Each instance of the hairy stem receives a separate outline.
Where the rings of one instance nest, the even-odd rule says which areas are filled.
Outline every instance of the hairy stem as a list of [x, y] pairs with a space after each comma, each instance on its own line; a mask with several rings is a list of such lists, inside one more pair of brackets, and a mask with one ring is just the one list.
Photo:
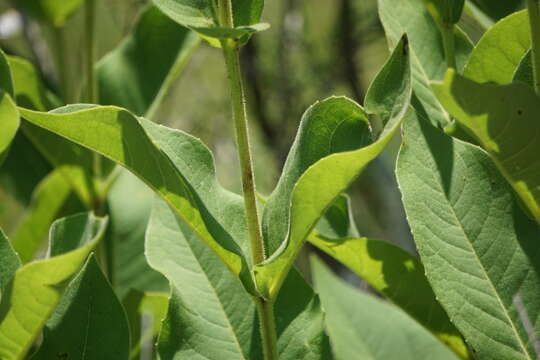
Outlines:
[[445, 53], [445, 57], [448, 68], [456, 69], [455, 43], [454, 28], [454, 24], [447, 24], [443, 26], [442, 32], [444, 49]]
[[[264, 246], [258, 214], [254, 176], [249, 137], [244, 84], [242, 80], [238, 43], [232, 39], [226, 39], [221, 41], [223, 51], [228, 74], [237, 144], [242, 176], [242, 183], [248, 230], [250, 242], [251, 256], [253, 265], [261, 263], [265, 260]], [[257, 306], [260, 323], [260, 328], [265, 360], [278, 360], [277, 339], [275, 321], [273, 310], [273, 302], [267, 301], [261, 297], [254, 296], [254, 300]], [[232, 4], [231, 0], [219, 0], [219, 17], [221, 26], [230, 28], [234, 27]]]
[[532, 59], [534, 79], [534, 85], [537, 95], [540, 95], [540, 5], [540, 0], [528, 0], [528, 10], [530, 22], [532, 42]]

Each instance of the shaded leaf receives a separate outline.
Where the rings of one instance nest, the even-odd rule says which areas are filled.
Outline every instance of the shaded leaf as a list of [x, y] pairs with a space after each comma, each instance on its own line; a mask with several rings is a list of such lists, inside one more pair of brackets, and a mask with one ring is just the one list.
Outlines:
[[450, 27], [458, 23], [462, 15], [465, 3], [465, 0], [423, 0], [428, 10], [432, 16], [441, 28]]
[[358, 359], [405, 360], [458, 359], [455, 355], [427, 331], [397, 308], [351, 287], [345, 283], [331, 272], [320, 260], [313, 258], [313, 269], [316, 287], [326, 311], [326, 322], [334, 353], [337, 360]]
[[0, 295], [0, 299], [3, 292], [4, 292], [15, 273], [17, 269], [21, 266], [21, 262], [18, 255], [13, 248], [9, 240], [5, 235], [1, 229], [0, 230]]
[[[163, 202], [158, 202], [154, 208], [148, 231], [147, 244], [147, 255], [151, 265], [168, 277], [171, 283], [172, 293], [168, 314], [161, 333], [158, 346], [160, 356], [162, 360], [173, 359], [262, 359], [262, 354], [256, 308], [252, 297], [242, 287], [240, 283], [233, 275], [226, 271], [223, 264]], [[327, 342], [323, 332], [322, 313], [318, 302], [310, 288], [297, 273], [292, 272], [283, 290], [284, 298], [279, 298], [275, 306], [278, 335], [278, 349], [281, 359], [326, 359], [325, 354], [328, 354]]]
[[[331, 98], [312, 106], [304, 115], [297, 136], [287, 159], [282, 176], [276, 188], [266, 204], [263, 215], [263, 233], [269, 253], [273, 254], [267, 262], [255, 268], [258, 288], [270, 299], [275, 297], [283, 280], [301, 248], [305, 239], [329, 206], [342, 193], [370, 162], [380, 154], [397, 130], [408, 109], [411, 93], [410, 65], [405, 37], [396, 48], [391, 58], [374, 81], [373, 94], [368, 96], [368, 105], [385, 117], [386, 125], [378, 140], [369, 145], [371, 136], [367, 116], [363, 109], [355, 103], [345, 98]], [[381, 95], [384, 87], [380, 82], [397, 83], [389, 87], [393, 89], [388, 95], [395, 101], [389, 101]], [[383, 100], [387, 108], [378, 102]]]
[[422, 119], [414, 117], [404, 124], [404, 142], [398, 159], [397, 174], [409, 223], [428, 278], [438, 299], [444, 307], [453, 322], [473, 348], [478, 359], [533, 359], [537, 357], [534, 348], [536, 334], [540, 332], [540, 324], [538, 294], [540, 290], [538, 239], [540, 234], [539, 226], [524, 216], [508, 185], [500, 175], [487, 154], [477, 147], [446, 136]]
[[129, 356], [130, 335], [126, 316], [122, 307], [114, 292], [101, 270], [94, 256], [91, 255], [79, 273], [71, 282], [65, 291], [56, 310], [47, 322], [44, 331], [43, 341], [38, 351], [32, 358], [47, 360], [55, 358], [62, 354], [66, 358], [73, 359], [127, 360]]
[[[379, 15], [385, 31], [387, 39], [391, 47], [395, 45], [405, 32], [408, 36], [411, 52], [411, 60], [415, 98], [413, 102], [413, 106], [423, 108], [433, 123], [439, 126], [448, 126], [451, 121], [448, 115], [439, 103], [429, 86], [429, 81], [442, 79], [447, 68], [442, 37], [436, 24], [421, 1], [417, 0], [378, 0]], [[470, 41], [461, 30], [456, 29], [455, 49], [457, 69], [462, 70], [473, 47]]]
[[471, 0], [477, 6], [484, 12], [491, 17], [495, 19], [500, 19], [511, 14], [511, 13], [521, 9], [523, 6], [523, 0], [507, 0], [503, 1], [483, 0]]
[[57, 221], [51, 229], [50, 246], [49, 253], [51, 257], [47, 259], [30, 263], [17, 270], [8, 288], [3, 294], [0, 305], [0, 358], [8, 360], [23, 358], [38, 335], [50, 315], [57, 305], [71, 277], [80, 269], [90, 252], [95, 248], [105, 229], [106, 220], [97, 218], [90, 214], [80, 214]]
[[63, 26], [68, 17], [81, 6], [84, 0], [64, 0], [60, 1], [42, 0], [16, 0], [15, 3], [34, 17], [39, 20], [44, 21], [54, 26], [58, 27]]
[[530, 27], [528, 15], [525, 10], [507, 17], [490, 28], [482, 37], [471, 54], [470, 58], [464, 70], [464, 76], [479, 83], [490, 82], [501, 84], [507, 84], [512, 82], [513, 75], [522, 59], [529, 49], [531, 45]]
[[529, 209], [536, 220], [540, 223], [540, 159], [538, 155], [540, 151], [540, 123], [538, 119], [540, 115], [540, 103], [533, 89], [522, 83], [516, 83], [508, 85], [480, 84], [449, 71], [443, 83], [432, 85], [441, 102], [464, 129], [477, 140], [486, 151], [491, 155], [499, 169]]
[[200, 41], [198, 37], [186, 28], [182, 27], [171, 20], [155, 7], [150, 6], [141, 15], [131, 34], [113, 51], [104, 57], [97, 65], [97, 69], [99, 84], [100, 104], [121, 106], [140, 116], [145, 116], [149, 113], [153, 113], [185, 65]]
[[[72, 141], [95, 151], [125, 167], [139, 177], [164, 198], [209, 247], [214, 250], [233, 272], [241, 277], [245, 286], [253, 289], [251, 277], [240, 247], [245, 237], [245, 219], [242, 210], [242, 201], [240, 197], [225, 190], [217, 182], [212, 154], [199, 140], [183, 132], [160, 126], [142, 118], [138, 118], [127, 111], [116, 107], [98, 107], [72, 112], [68, 112], [76, 107], [68, 106], [59, 114], [45, 113], [23, 110], [23, 117], [33, 124], [60, 135]], [[221, 209], [227, 208], [226, 212]]]

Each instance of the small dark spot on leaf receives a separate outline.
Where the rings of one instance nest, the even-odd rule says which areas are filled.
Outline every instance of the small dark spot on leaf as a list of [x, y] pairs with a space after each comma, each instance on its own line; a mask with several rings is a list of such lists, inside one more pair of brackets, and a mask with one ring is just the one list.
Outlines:
[[519, 116], [523, 115], [523, 112], [520, 108], [517, 112], [517, 113]]

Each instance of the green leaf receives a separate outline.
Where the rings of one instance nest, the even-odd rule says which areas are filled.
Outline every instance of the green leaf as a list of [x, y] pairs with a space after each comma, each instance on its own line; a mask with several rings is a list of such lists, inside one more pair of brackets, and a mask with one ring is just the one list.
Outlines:
[[513, 76], [512, 82], [522, 82], [530, 86], [530, 87], [534, 87], [534, 79], [532, 63], [532, 53], [530, 49], [524, 56], [521, 60], [520, 63], [514, 73]]
[[507, 16], [523, 7], [523, 0], [506, 0], [502, 1], [484, 0], [471, 0], [477, 6], [484, 12], [491, 17], [495, 19], [500, 19]]
[[443, 83], [434, 84], [433, 87], [443, 105], [466, 131], [477, 139], [481, 145], [491, 156], [499, 169], [529, 209], [536, 220], [540, 223], [540, 157], [540, 142], [538, 138], [540, 134], [540, 103], [533, 89], [522, 83], [517, 83], [508, 85], [480, 84], [449, 71]]
[[138, 115], [145, 116], [154, 112], [184, 67], [193, 52], [200, 43], [199, 37], [192, 32], [171, 20], [155, 7], [150, 6], [141, 15], [132, 33], [113, 51], [107, 55], [98, 63], [97, 68], [99, 84], [100, 104], [121, 106]]
[[140, 359], [142, 348], [146, 345], [154, 345], [161, 329], [162, 322], [165, 318], [168, 307], [169, 299], [169, 294], [163, 293], [144, 293], [137, 290], [131, 290], [126, 296], [123, 301], [123, 305], [129, 320], [130, 328], [132, 349], [130, 353], [130, 359]]
[[[411, 91], [410, 65], [408, 55], [408, 50], [405, 37], [396, 48], [393, 55], [375, 80], [368, 96], [368, 105], [384, 117], [386, 125], [378, 140], [370, 145], [370, 131], [367, 116], [362, 108], [347, 98], [331, 98], [314, 105], [304, 114], [297, 137], [291, 149], [280, 181], [266, 204], [263, 215], [263, 233], [269, 254], [273, 254], [266, 263], [255, 268], [258, 288], [266, 296], [271, 299], [275, 297], [283, 280], [301, 248], [305, 239], [329, 206], [342, 193], [370, 162], [380, 154], [397, 130], [409, 106]], [[389, 91], [387, 97], [382, 96], [385, 88]], [[388, 96], [394, 100], [388, 102]], [[384, 102], [388, 108], [379, 102]]]
[[7, 92], [0, 90], [0, 129], [1, 127], [0, 136], [0, 167], [5, 160], [11, 144], [18, 130], [20, 122], [19, 113], [15, 104], [11, 97]]
[[36, 188], [34, 192], [32, 201], [26, 215], [18, 226], [12, 237], [12, 242], [14, 249], [18, 252], [23, 263], [31, 261], [42, 246], [43, 242], [46, 238], [50, 227], [54, 220], [62, 216], [63, 211], [66, 206], [71, 209], [71, 214], [80, 208], [75, 205], [76, 201], [73, 198], [72, 188], [66, 181], [63, 174], [59, 171], [55, 170], [48, 175]]
[[465, 0], [423, 0], [425, 5], [432, 16], [441, 28], [450, 27], [453, 25], [457, 24], [460, 20], [465, 4]]
[[136, 289], [143, 292], [152, 291], [167, 291], [168, 283], [164, 277], [149, 266], [146, 259], [144, 244], [146, 230], [154, 198], [153, 191], [128, 171], [123, 170], [118, 176], [108, 195], [108, 212], [110, 223], [107, 235], [108, 242], [112, 244], [113, 280], [116, 292], [121, 299], [131, 289]]
[[392, 244], [382, 241], [358, 237], [346, 197], [341, 197], [329, 209], [317, 227], [320, 232], [314, 230], [308, 237], [309, 242], [347, 267], [370, 284], [369, 285], [407, 313], [436, 336], [462, 358], [466, 360], [470, 358], [469, 352], [459, 332], [451, 322], [445, 311], [438, 302], [426, 277], [424, 268], [418, 259], [414, 256]]
[[12, 97], [14, 97], [13, 83], [11, 71], [9, 63], [6, 54], [0, 48], [0, 89], [6, 92]]
[[[435, 22], [423, 4], [421, 0], [378, 0], [379, 15], [385, 31], [390, 46], [394, 46], [405, 32], [410, 42], [413, 82], [413, 87], [415, 95], [413, 102], [415, 108], [422, 107], [433, 123], [438, 126], [448, 126], [451, 122], [450, 118], [437, 100], [429, 85], [429, 81], [442, 79], [446, 70], [446, 65], [443, 41], [439, 30]], [[473, 47], [471, 42], [461, 30], [456, 29], [455, 49], [457, 68], [462, 70]]]
[[18, 255], [11, 245], [10, 241], [5, 235], [1, 229], [0, 230], [0, 295], [0, 300], [2, 294], [7, 288], [9, 283], [13, 277], [17, 269], [21, 266], [21, 262]]
[[36, 360], [48, 360], [62, 356], [68, 359], [128, 360], [129, 356], [130, 334], [126, 316], [122, 307], [113, 290], [101, 270], [94, 256], [91, 255], [84, 266], [65, 291], [56, 310], [47, 322], [44, 330], [43, 341], [38, 351], [32, 358]]
[[15, 3], [21, 8], [28, 12], [38, 20], [46, 22], [51, 25], [58, 27], [63, 26], [68, 17], [80, 7], [84, 0], [64, 0], [60, 1], [42, 0], [15, 0]]
[[320, 260], [313, 258], [313, 268], [315, 285], [326, 310], [326, 323], [336, 359], [358, 359], [405, 360], [458, 359], [453, 353], [428, 332], [399, 309], [349, 286], [331, 272]]
[[[188, 0], [153, 0], [153, 3], [172, 19], [182, 25], [194, 28], [214, 28], [219, 27], [219, 18], [217, 1], [211, 0], [202, 0], [198, 1]], [[263, 0], [233, 0], [232, 2], [234, 23], [235, 27], [248, 27], [258, 23], [262, 13], [264, 2]]]
[[57, 134], [99, 153], [125, 167], [136, 175], [168, 202], [205, 243], [214, 250], [227, 265], [232, 272], [241, 277], [245, 286], [253, 290], [252, 279], [240, 246], [246, 246], [245, 224], [241, 198], [223, 189], [217, 182], [212, 155], [208, 148], [197, 139], [185, 133], [157, 125], [145, 119], [136, 117], [124, 109], [110, 106], [87, 109], [70, 112], [74, 107], [68, 106], [60, 113], [43, 113], [26, 110], [21, 110], [25, 119], [35, 125]]
[[478, 359], [536, 359], [534, 337], [540, 332], [540, 320], [538, 316], [538, 296], [540, 289], [538, 240], [540, 236], [540, 228], [523, 214], [509, 187], [496, 169], [488, 155], [477, 147], [448, 137], [433, 127], [425, 120], [413, 116], [404, 126], [404, 142], [398, 159], [397, 174], [409, 223], [427, 275], [435, 293], [453, 322], [473, 348]]
[[13, 279], [8, 288], [3, 294], [0, 305], [0, 358], [7, 360], [22, 360], [41, 330], [50, 315], [56, 307], [71, 277], [81, 268], [90, 252], [94, 249], [104, 232], [106, 225], [106, 220], [97, 218], [90, 214], [80, 214], [57, 221], [51, 229], [50, 246], [49, 253], [51, 257], [47, 259], [30, 263], [17, 270]]
[[530, 28], [528, 15], [526, 10], [512, 15], [502, 20], [489, 29], [482, 37], [473, 51], [467, 64], [464, 70], [464, 76], [479, 83], [490, 82], [501, 84], [506, 84], [510, 83], [516, 70], [522, 59], [530, 48], [531, 44]]
[[[168, 314], [161, 333], [158, 346], [161, 360], [202, 358], [209, 359], [262, 359], [262, 354], [256, 308], [252, 296], [245, 291], [238, 280], [226, 270], [223, 264], [163, 202], [158, 202], [154, 208], [147, 234], [147, 256], [151, 265], [165, 275], [171, 282], [172, 296], [170, 301]], [[327, 359], [326, 355], [328, 351], [326, 339], [323, 333], [323, 316], [318, 302], [310, 288], [296, 272], [292, 272], [283, 290], [284, 297], [278, 299], [275, 306], [278, 336], [278, 349], [281, 359]]]

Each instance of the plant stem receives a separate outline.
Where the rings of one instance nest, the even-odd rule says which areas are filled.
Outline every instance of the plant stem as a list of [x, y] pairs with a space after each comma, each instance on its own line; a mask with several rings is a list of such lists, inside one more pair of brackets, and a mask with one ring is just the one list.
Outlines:
[[540, 5], [540, 0], [528, 0], [528, 10], [531, 30], [532, 44], [532, 58], [534, 81], [534, 87], [536, 92], [540, 97]]
[[[226, 39], [221, 42], [228, 74], [238, 150], [242, 175], [242, 182], [248, 232], [249, 236], [252, 262], [252, 266], [265, 261], [264, 245], [259, 221], [252, 159], [249, 138], [244, 85], [242, 79], [238, 43], [233, 39]], [[254, 300], [258, 311], [261, 335], [265, 360], [278, 360], [277, 345], [277, 339], [273, 303], [259, 296], [255, 296]], [[231, 0], [219, 0], [219, 10], [220, 26], [230, 28], [234, 27], [232, 4]]]
[[447, 67], [452, 69], [456, 69], [455, 43], [454, 26], [453, 24], [443, 25], [442, 33], [443, 41], [445, 56]]

